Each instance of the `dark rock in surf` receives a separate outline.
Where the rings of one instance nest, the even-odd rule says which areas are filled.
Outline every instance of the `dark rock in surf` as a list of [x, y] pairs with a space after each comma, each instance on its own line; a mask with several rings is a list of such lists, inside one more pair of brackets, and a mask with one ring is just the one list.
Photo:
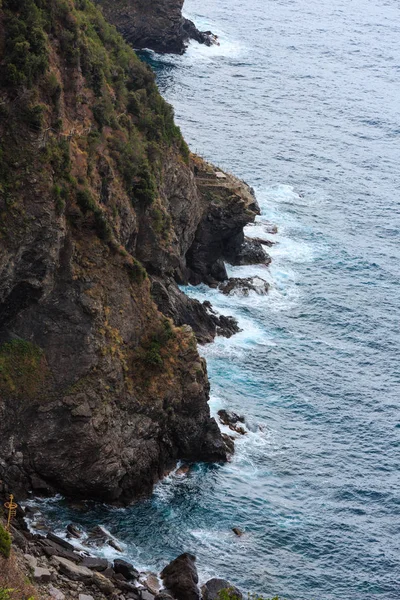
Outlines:
[[270, 256], [267, 254], [259, 240], [249, 238], [245, 238], [237, 252], [230, 262], [234, 265], [238, 266], [245, 265], [262, 264], [266, 265], [270, 264], [271, 260]]
[[114, 559], [114, 571], [121, 574], [129, 581], [134, 579], [138, 579], [140, 574], [138, 570], [134, 568], [132, 564], [124, 560], [120, 559]]
[[246, 297], [250, 295], [250, 292], [254, 292], [258, 295], [266, 295], [269, 290], [269, 284], [261, 278], [257, 277], [251, 277], [247, 278], [231, 278], [219, 285], [219, 289], [226, 295], [238, 295]]
[[200, 592], [198, 586], [198, 575], [195, 563], [196, 559], [194, 555], [185, 552], [169, 564], [161, 573], [161, 577], [166, 587], [177, 600], [200, 600]]

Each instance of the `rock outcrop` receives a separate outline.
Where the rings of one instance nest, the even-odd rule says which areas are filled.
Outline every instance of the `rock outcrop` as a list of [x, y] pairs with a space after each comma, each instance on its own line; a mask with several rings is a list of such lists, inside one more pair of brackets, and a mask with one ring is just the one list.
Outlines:
[[160, 573], [167, 590], [171, 592], [172, 596], [178, 600], [200, 600], [201, 597], [198, 585], [199, 580], [196, 566], [195, 565], [196, 557], [188, 553], [184, 553], [174, 560]]
[[193, 39], [202, 44], [211, 45], [216, 42], [216, 38], [210, 31], [206, 32], [199, 31], [193, 22], [181, 16], [184, 0], [96, 0], [101, 7], [106, 18], [115, 25], [129, 43], [136, 49], [148, 48], [161, 53], [183, 53], [189, 40]]
[[[214, 332], [234, 330], [235, 324], [221, 321], [207, 309], [208, 325], [202, 326], [192, 310], [172, 309], [180, 297], [174, 282], [215, 284], [226, 276], [223, 260], [235, 257], [243, 241], [243, 226], [253, 220], [259, 209], [249, 187], [236, 179], [225, 175], [190, 154], [174, 121], [172, 109], [160, 98], [153, 75], [89, 1], [77, 3], [67, 0], [58, 11], [37, 0], [3, 0], [0, 10], [0, 410], [0, 478], [2, 487], [23, 495], [29, 491], [124, 503], [150, 492], [155, 482], [178, 461], [225, 461], [228, 450], [207, 404], [209, 389], [205, 362], [200, 358], [189, 322], [203, 341]], [[171, 300], [154, 302], [154, 285], [158, 281]]]

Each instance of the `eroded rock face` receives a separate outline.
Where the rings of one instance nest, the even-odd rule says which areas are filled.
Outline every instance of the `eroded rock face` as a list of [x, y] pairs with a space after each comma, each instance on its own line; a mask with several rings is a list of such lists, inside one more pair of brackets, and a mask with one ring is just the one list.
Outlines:
[[[224, 277], [223, 259], [240, 244], [243, 226], [254, 218], [258, 208], [247, 187], [233, 177], [223, 184], [216, 181], [214, 168], [186, 152], [182, 138], [173, 127], [171, 112], [158, 95], [151, 73], [132, 54], [119, 65], [109, 47], [117, 42], [99, 15], [95, 16], [95, 28], [102, 30], [108, 45], [96, 50], [110, 61], [102, 78], [94, 80], [89, 67], [75, 63], [62, 42], [66, 26], [72, 30], [83, 53], [89, 44], [84, 27], [77, 32], [77, 11], [85, 11], [84, 5], [70, 5], [71, 14], [60, 13], [53, 21], [51, 37], [43, 28], [47, 67], [32, 83], [31, 93], [1, 78], [0, 136], [2, 140], [0, 202], [0, 477], [6, 488], [22, 496], [29, 492], [51, 494], [59, 491], [67, 496], [125, 503], [151, 492], [154, 483], [178, 461], [226, 461], [226, 445], [208, 407], [209, 387], [205, 362], [200, 358], [189, 322], [200, 338], [235, 329], [234, 323], [200, 309], [184, 308], [181, 297], [173, 281], [214, 281]], [[154, 303], [149, 275], [158, 280], [170, 299], [166, 304]], [[33, 124], [20, 116], [31, 110], [30, 119], [39, 105], [40, 118]], [[159, 123], [169, 123], [172, 138], [157, 130]], [[14, 4], [15, 19], [31, 19]], [[210, 170], [206, 185], [198, 171]], [[7, 23], [8, 15], [0, 8], [0, 21]], [[126, 79], [134, 90], [120, 89]], [[113, 88], [114, 78], [122, 72], [124, 76]], [[174, 318], [177, 327], [159, 309]], [[123, 45], [123, 56], [130, 52]]]
[[163, 53], [183, 53], [187, 43], [191, 38], [202, 44], [210, 45], [215, 42], [215, 36], [210, 32], [200, 32], [192, 22], [182, 16], [183, 0], [96, 0], [101, 7], [107, 19], [115, 25], [129, 43], [136, 49], [147, 48]]

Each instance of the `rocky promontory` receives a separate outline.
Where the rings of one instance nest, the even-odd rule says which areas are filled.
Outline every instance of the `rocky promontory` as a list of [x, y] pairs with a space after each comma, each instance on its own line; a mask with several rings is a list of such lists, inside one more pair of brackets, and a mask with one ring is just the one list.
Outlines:
[[183, 0], [96, 0], [100, 6], [109, 22], [115, 25], [129, 43], [136, 49], [151, 49], [161, 53], [183, 53], [189, 40], [193, 39], [202, 44], [211, 45], [216, 42], [216, 37], [209, 31], [205, 32], [199, 31], [193, 22], [182, 16]]

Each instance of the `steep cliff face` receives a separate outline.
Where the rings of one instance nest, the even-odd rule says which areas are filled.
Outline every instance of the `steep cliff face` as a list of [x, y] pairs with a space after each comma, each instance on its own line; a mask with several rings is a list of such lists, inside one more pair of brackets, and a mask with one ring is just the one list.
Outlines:
[[136, 48], [148, 48], [160, 52], [183, 53], [188, 40], [194, 39], [200, 43], [210, 45], [215, 41], [215, 37], [209, 32], [200, 32], [192, 22], [182, 16], [183, 0], [96, 0], [101, 7], [106, 18], [118, 28], [128, 42]]
[[[174, 281], [213, 281], [213, 265], [220, 262], [232, 236], [224, 233], [224, 243], [205, 255], [203, 246], [227, 229], [239, 236], [242, 225], [255, 217], [255, 202], [235, 179], [214, 189], [215, 195], [208, 197], [199, 180], [199, 159], [191, 156], [173, 120], [172, 109], [160, 98], [152, 75], [89, 0], [3, 0], [0, 16], [0, 434], [0, 477], [15, 493], [60, 491], [69, 495], [125, 502], [150, 491], [154, 483], [179, 459], [191, 461], [226, 461], [226, 448], [215, 421], [210, 416], [207, 402], [209, 388], [205, 363], [199, 356], [191, 328], [177, 326], [156, 307], [155, 282], [169, 289], [167, 305], [158, 304], [179, 326], [191, 319], [170, 311], [171, 298], [181, 295]], [[222, 213], [207, 220], [213, 205], [225, 206]], [[213, 319], [211, 337], [222, 324]]]

